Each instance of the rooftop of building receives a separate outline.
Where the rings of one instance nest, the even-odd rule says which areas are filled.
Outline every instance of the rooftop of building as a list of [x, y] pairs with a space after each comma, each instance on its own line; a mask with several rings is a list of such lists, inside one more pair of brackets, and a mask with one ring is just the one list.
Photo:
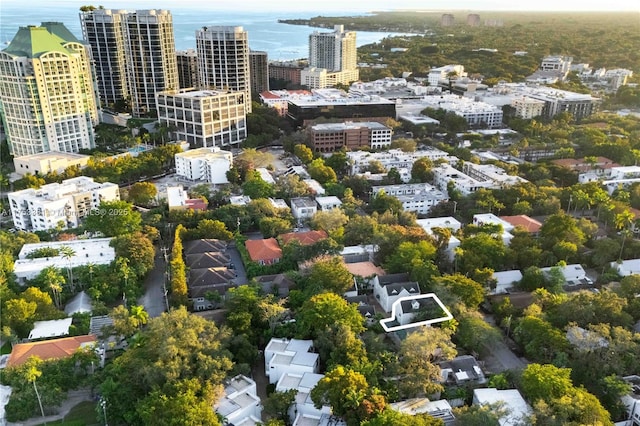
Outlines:
[[96, 343], [96, 337], [92, 335], [84, 335], [44, 341], [16, 344], [13, 348], [8, 362], [6, 367], [13, 367], [21, 365], [31, 356], [35, 356], [43, 360], [65, 358], [74, 354], [78, 349]]
[[282, 250], [275, 238], [268, 238], [270, 239], [248, 240], [244, 244], [252, 261], [264, 261], [276, 259], [280, 259], [282, 256]]
[[311, 107], [330, 104], [339, 105], [356, 105], [379, 104], [395, 105], [394, 101], [374, 95], [356, 95], [350, 94], [338, 89], [314, 89], [311, 96], [303, 96], [293, 99], [289, 99], [289, 102], [300, 107]]
[[377, 122], [345, 122], [341, 123], [322, 123], [311, 126], [312, 131], [342, 131], [352, 129], [357, 129], [365, 127], [371, 130], [392, 130], [387, 127]]
[[[18, 276], [22, 276], [31, 272], [38, 271], [47, 267], [51, 266], [62, 269], [69, 267], [75, 267], [92, 263], [95, 264], [107, 264], [115, 259], [115, 249], [110, 246], [111, 238], [101, 238], [97, 239], [82, 239], [68, 241], [48, 242], [25, 244], [22, 248], [14, 265], [14, 273]], [[42, 249], [66, 250], [67, 246], [71, 255], [68, 259], [61, 252], [56, 256], [33, 258], [29, 258], [29, 254]]]
[[29, 188], [12, 192], [7, 195], [12, 196], [17, 196], [27, 198], [34, 197], [40, 200], [49, 201], [53, 201], [61, 198], [59, 197], [80, 192], [89, 191], [110, 187], [118, 187], [116, 184], [108, 182], [99, 183], [94, 181], [93, 178], [85, 176], [76, 177], [64, 180], [60, 183], [55, 182], [43, 185], [39, 188]]
[[34, 26], [20, 27], [18, 31], [12, 40], [2, 52], [18, 57], [37, 58], [44, 54], [51, 52], [57, 52], [66, 55], [74, 54], [73, 50], [66, 48], [64, 45], [70, 42], [80, 43], [76, 37], [60, 22], [43, 22], [40, 27]]
[[208, 147], [206, 148], [200, 148], [192, 149], [176, 154], [175, 153], [176, 157], [193, 159], [198, 158], [210, 160], [217, 159], [222, 159], [229, 160], [233, 154], [229, 151], [222, 150], [217, 147]]
[[46, 152], [23, 156], [15, 158], [22, 161], [37, 160], [49, 160], [53, 161], [62, 159], [69, 160], [75, 160], [87, 158], [87, 160], [90, 156], [82, 154], [67, 152], [56, 152], [52, 151], [50, 152]]
[[190, 98], [211, 98], [234, 93], [229, 91], [213, 90], [209, 89], [203, 90], [183, 89], [179, 91], [167, 91], [159, 92], [158, 95], [169, 97]]
[[537, 233], [541, 229], [542, 223], [526, 215], [515, 215], [513, 216], [499, 216], [500, 219], [509, 223], [514, 227], [519, 227], [524, 228], [527, 232], [532, 233]]
[[316, 203], [313, 199], [306, 197], [302, 197], [298, 198], [292, 198], [290, 201], [292, 209], [293, 208], [309, 208], [316, 207]]
[[301, 245], [305, 246], [314, 244], [320, 241], [328, 238], [328, 234], [323, 230], [310, 230], [312, 231], [300, 232], [294, 232], [282, 234], [279, 237], [283, 244], [287, 244], [293, 241], [297, 241]]
[[348, 271], [353, 275], [363, 277], [369, 277], [374, 275], [381, 276], [387, 273], [380, 267], [376, 265], [369, 261], [363, 261], [365, 262], [346, 263], [345, 266]]

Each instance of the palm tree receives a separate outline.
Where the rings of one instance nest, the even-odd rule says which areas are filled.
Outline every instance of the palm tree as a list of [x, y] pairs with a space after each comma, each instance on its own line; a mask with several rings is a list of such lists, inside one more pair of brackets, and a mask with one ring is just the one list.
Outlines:
[[43, 281], [46, 287], [50, 289], [56, 306], [59, 310], [61, 307], [61, 301], [60, 296], [65, 279], [58, 271], [55, 267], [47, 267], [42, 271], [43, 277]]
[[27, 365], [25, 371], [25, 377], [27, 381], [32, 383], [36, 394], [41, 412], [43, 419], [45, 416], [41, 399], [36, 383], [36, 379], [42, 375], [42, 371], [38, 370], [39, 359], [34, 357], [30, 357], [27, 362]]
[[59, 250], [61, 256], [68, 261], [67, 269], [69, 280], [69, 284], [73, 292], [75, 292], [75, 287], [73, 274], [73, 270], [71, 266], [71, 260], [76, 254], [75, 250], [68, 246], [62, 246]]
[[136, 305], [131, 307], [130, 312], [130, 317], [132, 321], [137, 328], [141, 328], [141, 326], [147, 324], [149, 318], [149, 314], [145, 311], [144, 306]]
[[634, 222], [635, 216], [630, 210], [627, 209], [620, 213], [615, 216], [615, 225], [617, 230], [622, 230], [622, 238], [623, 236], [619, 258], [622, 261], [623, 252], [626, 239], [631, 233], [629, 230], [630, 225]]

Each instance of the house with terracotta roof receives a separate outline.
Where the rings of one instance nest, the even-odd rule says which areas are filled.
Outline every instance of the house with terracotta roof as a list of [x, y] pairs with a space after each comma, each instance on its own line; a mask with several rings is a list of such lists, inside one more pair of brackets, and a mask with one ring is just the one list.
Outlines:
[[504, 221], [509, 223], [515, 228], [520, 227], [524, 229], [528, 232], [532, 234], [538, 234], [539, 231], [542, 225], [542, 223], [526, 215], [516, 215], [514, 216], [500, 216], [499, 218]]
[[270, 239], [254, 240], [246, 240], [245, 245], [251, 259], [251, 260], [261, 265], [270, 265], [279, 262], [282, 257], [282, 250], [275, 238], [268, 238]]
[[305, 246], [312, 245], [320, 241], [328, 238], [328, 234], [323, 230], [311, 230], [313, 231], [299, 232], [295, 232], [283, 234], [279, 236], [280, 239], [283, 244], [287, 244], [293, 241], [297, 241], [300, 245]]
[[92, 335], [84, 335], [43, 341], [17, 344], [14, 346], [7, 363], [7, 367], [12, 367], [19, 366], [25, 363], [29, 357], [35, 356], [44, 361], [49, 360], [66, 358], [72, 356], [79, 348], [91, 347], [96, 344], [96, 336]]

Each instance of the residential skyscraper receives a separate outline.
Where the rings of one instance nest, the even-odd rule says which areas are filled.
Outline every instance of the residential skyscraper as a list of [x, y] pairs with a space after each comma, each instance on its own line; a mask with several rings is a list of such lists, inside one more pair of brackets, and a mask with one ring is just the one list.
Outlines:
[[172, 17], [170, 11], [157, 9], [132, 11], [98, 9], [80, 14], [84, 37], [91, 46], [96, 70], [101, 79], [100, 88], [105, 103], [117, 102], [127, 99], [131, 102], [133, 116], [142, 116], [155, 111], [155, 93], [165, 90], [177, 90], [179, 86]]
[[250, 63], [250, 80], [252, 93], [259, 93], [269, 90], [269, 82], [268, 57], [267, 52], [261, 51], [250, 51], [249, 55]]
[[247, 113], [251, 112], [251, 91], [249, 61], [249, 52], [248, 33], [240, 26], [211, 26], [196, 31], [196, 45], [200, 83], [202, 89], [214, 89], [218, 90], [243, 92], [245, 98], [244, 102]]
[[197, 56], [194, 49], [189, 49], [176, 52], [179, 82], [180, 89], [193, 88], [199, 87], [198, 79]]
[[334, 32], [324, 33], [316, 31], [311, 34], [309, 38], [309, 67], [314, 68], [323, 68], [330, 72], [353, 70], [357, 68], [356, 32], [352, 31], [344, 31], [344, 25], [334, 25]]
[[0, 52], [0, 113], [12, 154], [17, 157], [50, 151], [77, 152], [81, 149], [89, 149], [95, 147], [94, 127], [98, 122], [97, 98], [91, 64], [89, 48], [78, 40], [61, 22], [45, 22], [39, 27], [35, 26], [21, 27], [9, 45]]
[[126, 62], [124, 34], [122, 30], [123, 21], [127, 12], [123, 10], [98, 9], [80, 13], [80, 18], [84, 40], [91, 46], [91, 50], [101, 104], [106, 106], [122, 102], [129, 96], [126, 78]]

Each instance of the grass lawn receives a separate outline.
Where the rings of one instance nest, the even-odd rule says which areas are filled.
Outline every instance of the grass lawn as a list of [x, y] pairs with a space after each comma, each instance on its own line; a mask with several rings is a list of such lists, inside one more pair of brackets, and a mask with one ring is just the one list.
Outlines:
[[102, 424], [97, 421], [96, 407], [97, 403], [94, 401], [84, 401], [73, 407], [65, 417], [65, 419], [53, 422], [47, 422], [47, 426], [59, 425], [62, 426], [99, 426]]
[[0, 349], [0, 355], [10, 354], [12, 350], [12, 347], [10, 342], [5, 342]]

